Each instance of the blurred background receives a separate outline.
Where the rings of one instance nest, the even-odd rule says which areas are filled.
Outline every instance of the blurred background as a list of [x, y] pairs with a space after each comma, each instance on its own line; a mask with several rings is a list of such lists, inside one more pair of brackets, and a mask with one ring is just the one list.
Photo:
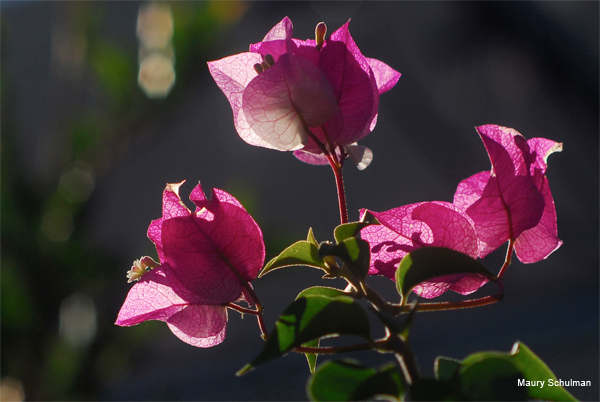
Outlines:
[[[329, 168], [305, 165], [286, 153], [248, 146], [236, 134], [229, 104], [210, 76], [205, 62], [245, 51], [286, 15], [294, 22], [294, 38], [313, 38], [315, 24], [325, 20], [331, 33], [352, 17], [350, 31], [364, 55], [384, 61], [403, 74], [397, 86], [381, 97], [377, 129], [360, 143], [373, 149], [374, 162], [362, 173], [347, 163], [345, 174], [350, 217], [356, 221], [359, 207], [379, 211], [426, 200], [451, 201], [458, 182], [489, 167], [489, 160], [474, 125], [497, 124], [515, 128], [528, 138], [539, 136], [563, 142], [564, 152], [550, 156], [548, 175], [558, 214], [559, 236], [565, 243], [548, 260], [528, 266], [515, 261], [505, 276], [505, 300], [494, 305], [476, 309], [418, 315], [412, 330], [412, 344], [423, 375], [432, 376], [434, 357], [442, 355], [460, 359], [482, 349], [509, 351], [515, 341], [523, 341], [563, 380], [591, 380], [592, 386], [567, 389], [582, 400], [599, 400], [599, 263], [598, 258], [599, 2], [91, 2], [2, 2], [1, 20], [1, 248], [1, 396], [7, 400], [306, 400], [305, 384], [309, 374], [304, 356], [293, 354], [268, 364], [239, 379], [233, 374], [258, 354], [262, 345], [255, 319], [231, 312], [226, 341], [212, 349], [197, 349], [178, 340], [161, 321], [124, 329], [113, 324], [130, 287], [124, 276], [135, 258], [156, 253], [145, 232], [151, 220], [161, 217], [161, 195], [166, 183], [188, 180], [181, 193], [184, 201], [196, 182], [225, 190], [239, 199], [263, 228], [269, 259], [313, 228], [318, 241], [329, 239], [339, 219], [334, 179]], [[344, 286], [339, 282], [321, 280], [319, 272], [304, 267], [276, 271], [255, 282], [270, 327], [302, 288], [313, 285]], [[393, 283], [385, 278], [371, 278], [369, 282], [390, 300], [398, 300]], [[373, 366], [386, 363], [390, 356], [358, 352], [351, 356]], [[504, 257], [502, 249], [483, 262], [496, 273]], [[485, 287], [473, 296], [495, 293], [495, 287]]]

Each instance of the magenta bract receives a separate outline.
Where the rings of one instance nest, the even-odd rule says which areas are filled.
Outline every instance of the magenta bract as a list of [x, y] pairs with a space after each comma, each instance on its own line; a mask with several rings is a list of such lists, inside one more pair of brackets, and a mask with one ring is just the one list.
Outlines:
[[215, 188], [209, 202], [198, 184], [189, 196], [196, 206], [195, 212], [190, 211], [183, 203], [178, 195], [181, 183], [167, 185], [163, 194], [163, 217], [150, 223], [147, 236], [155, 243], [161, 265], [145, 274], [131, 289], [119, 313], [116, 324], [123, 326], [135, 325], [147, 320], [158, 320], [165, 321], [173, 333], [185, 342], [198, 347], [210, 347], [221, 343], [224, 339], [227, 320], [226, 304], [236, 301], [252, 299], [245, 297], [245, 286], [250, 286], [249, 282], [255, 279], [264, 262], [265, 254], [262, 232], [256, 223], [239, 202], [229, 194]]
[[474, 175], [459, 184], [454, 197], [454, 205], [471, 217], [475, 224], [480, 242], [478, 256], [483, 258], [509, 240], [515, 240], [515, 251], [519, 260], [525, 263], [532, 263], [544, 259], [563, 243], [557, 238], [556, 213], [553, 200], [545, 173], [547, 169], [547, 158], [551, 153], [562, 151], [562, 144], [542, 138], [534, 138], [528, 141], [514, 129], [493, 125], [476, 127], [486, 148], [492, 164], [492, 170]]
[[[381, 224], [368, 226], [361, 230], [361, 238], [369, 242], [371, 249], [371, 262], [369, 274], [374, 275], [383, 275], [395, 281], [395, 273], [402, 258], [412, 251], [422, 247], [446, 247], [466, 254], [473, 258], [477, 258], [478, 248], [478, 240], [472, 221], [452, 204], [446, 202], [434, 201], [411, 204], [383, 212], [371, 212]], [[413, 291], [426, 299], [439, 296], [449, 289], [464, 295], [474, 292], [486, 283], [488, 279], [476, 274], [444, 276], [429, 282], [420, 283]], [[361, 210], [363, 216], [366, 210]]]
[[[347, 23], [336, 31], [319, 48], [315, 40], [300, 40], [292, 38], [292, 22], [286, 17], [268, 32], [262, 42], [250, 45], [250, 51], [207, 63], [210, 71], [220, 89], [224, 92], [232, 107], [236, 129], [241, 138], [249, 144], [284, 151], [294, 151], [299, 159], [312, 164], [323, 164], [327, 161], [315, 139], [332, 150], [352, 145], [372, 131], [375, 127], [380, 94], [393, 88], [401, 74], [378, 60], [364, 57], [350, 35]], [[372, 158], [371, 150], [353, 150], [354, 156], [365, 155], [358, 163], [364, 168]]]

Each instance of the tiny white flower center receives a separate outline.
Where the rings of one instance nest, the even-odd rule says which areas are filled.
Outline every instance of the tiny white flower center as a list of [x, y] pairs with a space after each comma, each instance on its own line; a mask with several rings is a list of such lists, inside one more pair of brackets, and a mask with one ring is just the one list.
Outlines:
[[134, 261], [132, 267], [127, 273], [128, 283], [139, 280], [141, 278], [150, 270], [160, 265], [150, 257], [146, 256]]

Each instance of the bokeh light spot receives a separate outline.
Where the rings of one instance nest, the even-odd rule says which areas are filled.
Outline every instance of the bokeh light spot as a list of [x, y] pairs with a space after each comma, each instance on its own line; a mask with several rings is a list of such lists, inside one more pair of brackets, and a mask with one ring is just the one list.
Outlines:
[[93, 300], [88, 295], [77, 292], [64, 299], [61, 303], [59, 316], [60, 322], [59, 330], [61, 337], [65, 338], [69, 344], [75, 347], [81, 347], [87, 345], [94, 338], [97, 328], [97, 315]]

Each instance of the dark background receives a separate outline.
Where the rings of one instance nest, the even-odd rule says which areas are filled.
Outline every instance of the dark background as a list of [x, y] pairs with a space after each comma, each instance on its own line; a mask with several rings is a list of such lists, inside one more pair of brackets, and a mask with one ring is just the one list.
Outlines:
[[[156, 254], [145, 232], [151, 220], [161, 217], [161, 193], [166, 183], [189, 180], [182, 190], [184, 201], [198, 179], [205, 188], [218, 187], [238, 197], [263, 228], [269, 259], [313, 228], [318, 241], [329, 239], [339, 219], [334, 181], [330, 168], [305, 165], [286, 153], [248, 146], [236, 134], [229, 104], [208, 73], [206, 62], [244, 51], [286, 15], [294, 22], [294, 38], [313, 38], [315, 24], [325, 20], [331, 33], [351, 17], [350, 31], [364, 55], [384, 61], [403, 74], [397, 86], [381, 97], [377, 129], [360, 143], [373, 149], [374, 163], [361, 173], [348, 163], [345, 173], [350, 219], [357, 219], [359, 207], [380, 211], [428, 199], [450, 201], [459, 181], [490, 166], [487, 154], [473, 126], [497, 124], [515, 128], [528, 138], [539, 136], [563, 142], [564, 152], [550, 156], [548, 175], [556, 206], [562, 247], [544, 261], [528, 266], [515, 261], [505, 276], [505, 299], [497, 304], [476, 309], [418, 315], [412, 333], [413, 348], [424, 375], [432, 375], [433, 361], [438, 354], [461, 359], [481, 349], [509, 351], [515, 341], [523, 341], [549, 365], [559, 379], [590, 380], [593, 386], [567, 389], [582, 400], [599, 400], [598, 155], [599, 112], [598, 73], [599, 2], [355, 2], [171, 2], [175, 23], [174, 44], [177, 82], [165, 100], [149, 100], [137, 87], [138, 45], [135, 26], [140, 2], [2, 2], [2, 372], [3, 384], [21, 383], [29, 400], [304, 400], [308, 370], [303, 355], [289, 355], [238, 379], [233, 374], [259, 352], [262, 344], [254, 318], [231, 313], [226, 341], [211, 349], [195, 349], [174, 337], [163, 322], [149, 322], [129, 329], [112, 325], [129, 288], [124, 275], [135, 258]], [[303, 287], [314, 285], [342, 286], [342, 282], [322, 281], [318, 272], [305, 267], [276, 271], [254, 283], [265, 307], [269, 327]], [[371, 277], [371, 283], [392, 301], [397, 297], [391, 280]], [[373, 366], [389, 361], [389, 356], [359, 352], [351, 356]], [[497, 273], [505, 251], [498, 251], [483, 262]], [[69, 338], [69, 327], [89, 334]], [[486, 286], [475, 295], [496, 292]], [[79, 178], [70, 188], [66, 176]]]

